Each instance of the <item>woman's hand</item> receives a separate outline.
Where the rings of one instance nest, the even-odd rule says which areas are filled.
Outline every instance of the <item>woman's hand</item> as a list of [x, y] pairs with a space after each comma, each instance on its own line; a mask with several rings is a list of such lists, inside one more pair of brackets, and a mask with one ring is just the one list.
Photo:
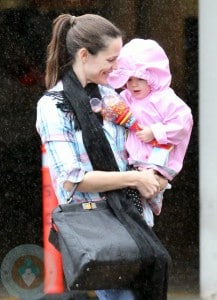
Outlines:
[[146, 198], [150, 198], [154, 196], [161, 191], [161, 180], [158, 178], [161, 176], [156, 175], [153, 169], [145, 169], [145, 170], [139, 171], [138, 174], [138, 182], [136, 186], [137, 190], [138, 189], [142, 196], [143, 196]]
[[155, 173], [155, 176], [158, 181], [160, 185], [160, 191], [165, 189], [168, 183], [168, 180], [166, 178], [161, 175]]

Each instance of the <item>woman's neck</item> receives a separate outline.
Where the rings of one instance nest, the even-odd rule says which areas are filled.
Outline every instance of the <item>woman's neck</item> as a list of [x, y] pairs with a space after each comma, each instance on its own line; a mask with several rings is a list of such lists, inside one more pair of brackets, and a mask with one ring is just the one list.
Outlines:
[[86, 77], [83, 71], [83, 66], [77, 62], [75, 62], [72, 67], [74, 72], [76, 75], [82, 86], [85, 87], [87, 84]]

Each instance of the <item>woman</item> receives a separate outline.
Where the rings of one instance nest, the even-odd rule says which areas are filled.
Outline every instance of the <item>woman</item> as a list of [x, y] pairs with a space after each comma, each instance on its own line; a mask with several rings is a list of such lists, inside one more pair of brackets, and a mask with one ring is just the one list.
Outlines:
[[[136, 171], [127, 171], [127, 159], [124, 147], [125, 134], [123, 128], [101, 119], [100, 115], [89, 115], [91, 111], [89, 100], [94, 97], [100, 98], [106, 94], [115, 92], [106, 86], [109, 73], [116, 67], [116, 61], [122, 46], [122, 36], [120, 30], [107, 20], [97, 15], [88, 14], [77, 17], [66, 14], [62, 14], [54, 20], [52, 37], [48, 48], [46, 70], [46, 87], [48, 91], [38, 102], [37, 111], [37, 129], [49, 157], [49, 166], [52, 179], [59, 203], [65, 203], [76, 185], [76, 190], [73, 196], [73, 202], [102, 200], [99, 193], [130, 187], [135, 188], [145, 197], [151, 197], [160, 191], [161, 187], [168, 183], [155, 176], [152, 170]], [[109, 299], [109, 300], [118, 299], [129, 300], [136, 298], [131, 290], [108, 290], [96, 292], [100, 300]], [[87, 152], [87, 148], [95, 149], [99, 147], [103, 148], [104, 144], [109, 142], [111, 153], [108, 157], [99, 156], [98, 160], [102, 162], [102, 167], [96, 169], [90, 156], [91, 151]], [[85, 133], [85, 129], [89, 126], [86, 121], [87, 117], [95, 118], [95, 125], [103, 129], [106, 138], [105, 143], [95, 137]], [[109, 163], [113, 158], [119, 169], [110, 168]], [[72, 100], [74, 107], [69, 103], [68, 99]], [[79, 118], [76, 112], [79, 111]], [[88, 113], [83, 113], [82, 109]], [[107, 163], [108, 167], [103, 167]]]

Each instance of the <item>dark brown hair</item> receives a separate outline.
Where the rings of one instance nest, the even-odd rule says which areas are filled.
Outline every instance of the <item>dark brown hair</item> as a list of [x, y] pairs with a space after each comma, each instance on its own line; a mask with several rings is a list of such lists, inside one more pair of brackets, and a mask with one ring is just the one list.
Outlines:
[[122, 37], [122, 33], [116, 26], [106, 19], [98, 15], [88, 14], [76, 17], [69, 14], [62, 14], [53, 21], [53, 26], [52, 37], [47, 49], [47, 57], [46, 68], [45, 83], [47, 89], [52, 88], [60, 78], [66, 67], [73, 64], [77, 51], [82, 48], [86, 48], [90, 54], [94, 55], [108, 46], [108, 38], [115, 38]]

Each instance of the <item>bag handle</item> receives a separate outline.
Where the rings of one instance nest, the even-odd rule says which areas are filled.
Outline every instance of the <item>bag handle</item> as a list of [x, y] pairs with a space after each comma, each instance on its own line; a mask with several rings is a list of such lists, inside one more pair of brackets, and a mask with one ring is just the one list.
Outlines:
[[69, 204], [73, 201], [73, 197], [76, 190], [78, 186], [78, 183], [75, 183], [72, 190], [70, 195], [68, 199], [67, 200], [67, 204]]

